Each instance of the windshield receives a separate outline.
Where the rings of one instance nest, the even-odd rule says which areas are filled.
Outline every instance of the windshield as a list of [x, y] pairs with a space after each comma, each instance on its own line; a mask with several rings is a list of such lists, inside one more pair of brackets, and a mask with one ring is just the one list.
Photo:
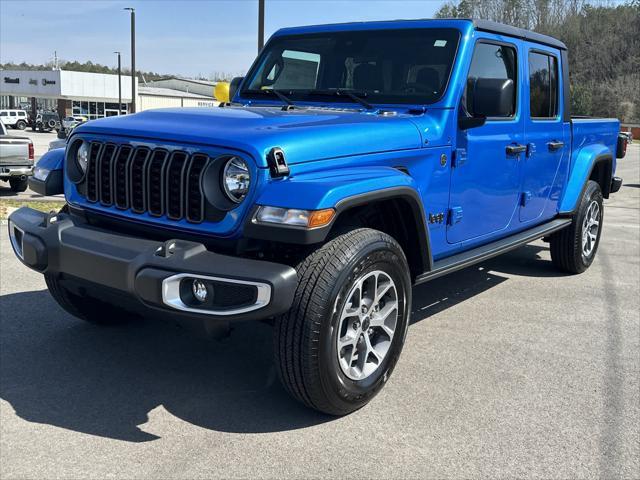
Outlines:
[[265, 98], [265, 90], [275, 90], [294, 100], [318, 101], [317, 95], [324, 95], [323, 101], [336, 101], [345, 102], [344, 95], [330, 95], [336, 91], [350, 91], [372, 103], [395, 104], [428, 104], [439, 100], [446, 88], [458, 45], [459, 31], [452, 29], [398, 29], [339, 32], [277, 37], [269, 43], [250, 73], [241, 93], [241, 97], [253, 99]]

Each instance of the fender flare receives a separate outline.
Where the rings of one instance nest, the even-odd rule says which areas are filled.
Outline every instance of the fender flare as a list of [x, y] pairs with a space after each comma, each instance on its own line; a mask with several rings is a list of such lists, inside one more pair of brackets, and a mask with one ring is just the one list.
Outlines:
[[[300, 189], [293, 189], [296, 178], [290, 179], [291, 184], [272, 185], [270, 193], [260, 196], [244, 221], [243, 234], [247, 238], [293, 244], [307, 245], [325, 242], [339, 218], [346, 212], [354, 208], [374, 202], [397, 199], [405, 201], [411, 207], [411, 216], [418, 233], [417, 239], [423, 270], [429, 270], [432, 266], [429, 231], [420, 194], [413, 178], [398, 170], [390, 167], [368, 167], [359, 171], [362, 175], [356, 175], [356, 169], [346, 169], [339, 173], [350, 177], [349, 192], [336, 188], [335, 177], [325, 176], [302, 179], [303, 175], [298, 177]], [[330, 223], [325, 226], [311, 229], [274, 224], [259, 224], [253, 221], [256, 211], [262, 205], [267, 205], [285, 208], [299, 208], [311, 210], [327, 208], [335, 208], [336, 214]], [[295, 196], [298, 191], [305, 192], [305, 199]], [[363, 191], [358, 192], [356, 177], [363, 182], [359, 185]]]
[[[569, 175], [558, 209], [560, 215], [567, 216], [573, 215], [580, 199], [582, 197], [588, 181], [597, 165], [604, 163], [610, 164], [608, 177], [604, 179], [605, 183], [603, 190], [603, 197], [608, 198], [609, 192], [606, 185], [610, 185], [612, 176], [613, 160], [613, 156], [609, 150], [605, 148], [596, 151], [584, 149], [578, 153], [576, 162]], [[581, 161], [580, 156], [588, 155], [587, 159]]]

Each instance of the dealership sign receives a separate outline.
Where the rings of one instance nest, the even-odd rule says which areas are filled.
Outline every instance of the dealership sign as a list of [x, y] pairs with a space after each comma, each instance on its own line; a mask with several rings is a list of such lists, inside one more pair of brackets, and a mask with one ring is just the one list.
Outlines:
[[4, 83], [14, 84], [18, 84], [20, 83], [20, 79], [18, 78], [4, 77]]

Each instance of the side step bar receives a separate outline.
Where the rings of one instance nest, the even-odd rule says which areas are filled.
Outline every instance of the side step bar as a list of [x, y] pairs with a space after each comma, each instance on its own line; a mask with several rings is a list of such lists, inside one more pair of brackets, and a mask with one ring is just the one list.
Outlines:
[[566, 227], [571, 223], [571, 219], [563, 218], [559, 218], [546, 223], [511, 236], [452, 256], [438, 261], [434, 262], [432, 270], [419, 275], [416, 279], [415, 284], [423, 283], [437, 278], [441, 276], [470, 266], [489, 259], [551, 234]]

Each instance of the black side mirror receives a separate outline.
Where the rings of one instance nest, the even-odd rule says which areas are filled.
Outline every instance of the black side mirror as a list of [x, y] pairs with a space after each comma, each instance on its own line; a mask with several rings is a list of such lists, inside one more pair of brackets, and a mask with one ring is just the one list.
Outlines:
[[241, 84], [244, 79], [244, 77], [234, 77], [231, 81], [229, 87], [229, 101], [232, 101], [237, 91]]
[[513, 80], [509, 79], [478, 78], [474, 84], [473, 93], [473, 111], [475, 116], [494, 117], [511, 117], [515, 112], [513, 111], [514, 105], [515, 86]]
[[487, 119], [485, 116], [472, 116], [474, 117], [468, 116], [460, 115], [458, 119], [458, 126], [461, 130], [465, 130], [479, 127], [485, 124]]

